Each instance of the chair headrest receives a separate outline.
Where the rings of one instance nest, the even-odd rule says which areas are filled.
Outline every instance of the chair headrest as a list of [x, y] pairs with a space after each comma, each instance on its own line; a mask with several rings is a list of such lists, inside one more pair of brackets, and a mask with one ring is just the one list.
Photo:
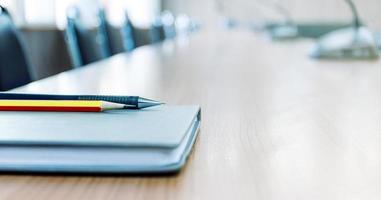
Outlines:
[[0, 5], [0, 15], [7, 14], [5, 15], [9, 15], [8, 12], [8, 10]]

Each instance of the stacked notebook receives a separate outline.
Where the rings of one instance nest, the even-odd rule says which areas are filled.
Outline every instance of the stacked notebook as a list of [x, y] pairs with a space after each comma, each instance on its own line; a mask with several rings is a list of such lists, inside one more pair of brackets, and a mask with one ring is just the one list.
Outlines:
[[88, 173], [157, 173], [176, 172], [184, 165], [194, 143], [200, 126], [200, 106], [157, 106], [140, 110], [115, 110], [98, 113], [70, 112], [22, 112], [0, 111], [0, 171], [26, 172]]

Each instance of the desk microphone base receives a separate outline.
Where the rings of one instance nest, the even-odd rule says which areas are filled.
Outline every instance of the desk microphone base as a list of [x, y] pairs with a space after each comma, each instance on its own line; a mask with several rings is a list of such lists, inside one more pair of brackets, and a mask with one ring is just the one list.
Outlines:
[[361, 27], [358, 29], [352, 28], [346, 28], [331, 32], [324, 36], [320, 38], [316, 44], [311, 51], [310, 54], [311, 57], [321, 59], [367, 59], [365, 60], [373, 59], [377, 59], [379, 56], [379, 51], [378, 46], [373, 33], [369, 29], [365, 27]]

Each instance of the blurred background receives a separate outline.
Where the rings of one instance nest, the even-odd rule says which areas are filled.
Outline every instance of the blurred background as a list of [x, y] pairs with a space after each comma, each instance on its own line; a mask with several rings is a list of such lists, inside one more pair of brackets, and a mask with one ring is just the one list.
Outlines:
[[[226, 16], [234, 18], [242, 22], [258, 21], [265, 20], [278, 20], [283, 18], [283, 15], [275, 8], [274, 4], [279, 4], [285, 8], [296, 21], [303, 22], [321, 22], [344, 21], [351, 19], [352, 15], [346, 4], [344, 0], [213, 0], [209, 1], [199, 0], [164, 0], [163, 3], [164, 8], [175, 12], [182, 12], [187, 13], [192, 16], [196, 16], [200, 18], [200, 20], [206, 23], [212, 24], [222, 16]], [[358, 8], [361, 17], [369, 26], [377, 28], [380, 32], [381, 28], [380, 10], [381, 2], [378, 0], [354, 0], [354, 2]]]
[[127, 10], [129, 16], [138, 30], [137, 36], [142, 36], [138, 38], [139, 45], [143, 45], [149, 43], [147, 34], [144, 33], [150, 26], [154, 17], [161, 13], [162, 8], [160, 0], [141, 0], [137, 1], [131, 0], [117, 0], [107, 1], [85, 0], [0, 0], [0, 5], [7, 8], [16, 26], [21, 31], [27, 54], [33, 67], [34, 79], [39, 79], [70, 69], [72, 65], [66, 46], [63, 32], [67, 24], [67, 9], [74, 5], [80, 9], [81, 13], [81, 20], [87, 28], [96, 27], [99, 22], [96, 16], [100, 6], [104, 7], [106, 11], [108, 21], [116, 27], [121, 27], [124, 19], [124, 11]]
[[[94, 37], [98, 37], [95, 29], [100, 23], [98, 16], [99, 8], [103, 9], [108, 23], [114, 28], [108, 34], [117, 35], [126, 22], [126, 12], [133, 27], [134, 42], [132, 48], [154, 43], [167, 38], [171, 38], [170, 30], [164, 30], [164, 36], [159, 36], [155, 39], [152, 32], [157, 24], [174, 24], [177, 31], [182, 28], [189, 32], [199, 28], [221, 31], [221, 24], [231, 27], [250, 29], [255, 29], [271, 22], [281, 22], [290, 19], [299, 23], [351, 23], [352, 15], [350, 10], [343, 0], [138, 0], [13, 0], [0, 0], [0, 4], [8, 10], [16, 27], [21, 33], [26, 52], [33, 67], [33, 80], [37, 80], [72, 68], [82, 63], [75, 64], [71, 55], [64, 32], [68, 25], [68, 9], [74, 5], [81, 15], [81, 23], [90, 30], [94, 26]], [[381, 31], [381, 21], [380, 16], [381, 0], [355, 0], [362, 20], [367, 26], [376, 31]], [[123, 36], [118, 40], [112, 41], [115, 45], [108, 54], [118, 53], [128, 49], [123, 42]]]

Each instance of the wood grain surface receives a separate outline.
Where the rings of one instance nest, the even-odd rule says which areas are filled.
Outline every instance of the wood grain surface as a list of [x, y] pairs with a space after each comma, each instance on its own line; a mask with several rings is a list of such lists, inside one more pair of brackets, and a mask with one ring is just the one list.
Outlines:
[[235, 199], [286, 200], [381, 199], [381, 61], [321, 61], [310, 59], [307, 55], [313, 41], [305, 40], [270, 42], [265, 36], [242, 30], [227, 31], [202, 31], [189, 38], [140, 48], [130, 54], [122, 54], [91, 65], [30, 84], [14, 91], [54, 93], [101, 94], [122, 94], [139, 95], [163, 101], [171, 105], [198, 104], [202, 107], [202, 123], [200, 135], [185, 168], [175, 176], [154, 177], [102, 176], [0, 175], [0, 199], [82, 199], [161, 199], [165, 200], [192, 199], [210, 200], [215, 199]]

